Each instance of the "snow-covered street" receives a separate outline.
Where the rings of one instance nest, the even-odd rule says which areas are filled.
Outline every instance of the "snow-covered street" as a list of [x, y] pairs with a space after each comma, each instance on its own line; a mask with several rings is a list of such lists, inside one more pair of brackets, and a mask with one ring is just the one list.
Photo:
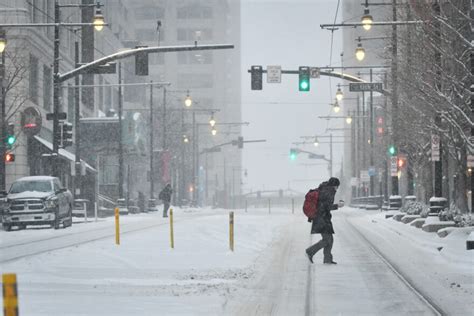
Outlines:
[[[383, 213], [346, 208], [334, 213], [335, 241], [333, 252], [337, 265], [322, 265], [322, 254], [317, 254], [312, 266], [304, 255], [304, 249], [311, 243], [319, 239], [319, 235], [309, 236], [309, 225], [299, 210], [294, 215], [287, 209], [253, 209], [235, 211], [235, 252], [229, 250], [229, 237], [228, 212], [221, 209], [175, 210], [175, 249], [170, 248], [168, 222], [157, 213], [124, 216], [120, 217], [122, 229], [121, 246], [114, 245], [112, 218], [82, 224], [80, 219], [69, 229], [57, 231], [50, 229], [29, 229], [21, 231], [1, 232], [1, 273], [17, 272], [21, 315], [152, 315], [415, 315], [433, 315], [433, 311], [389, 268], [382, 258], [373, 251], [366, 240], [377, 243], [377, 250], [429, 301], [449, 315], [469, 315], [473, 307], [474, 253], [463, 250], [462, 236], [439, 237], [393, 220], [384, 218]], [[29, 254], [34, 249], [40, 250], [48, 246], [55, 248], [64, 248], [11, 261], [14, 252]], [[93, 239], [97, 240], [67, 248], [64, 242], [74, 243]], [[30, 243], [34, 239], [46, 239], [42, 242]]]

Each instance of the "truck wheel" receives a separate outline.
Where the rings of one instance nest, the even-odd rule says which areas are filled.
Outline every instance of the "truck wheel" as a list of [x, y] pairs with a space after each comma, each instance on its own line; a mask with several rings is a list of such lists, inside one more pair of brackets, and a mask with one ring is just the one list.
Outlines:
[[64, 228], [69, 227], [73, 226], [72, 225], [72, 206], [70, 206], [69, 209], [67, 217], [68, 218], [63, 221]]
[[3, 229], [8, 232], [11, 231], [11, 226], [12, 228], [11, 224], [3, 224]]
[[55, 215], [55, 220], [53, 221], [53, 225], [52, 225], [54, 229], [58, 229], [60, 228], [60, 224], [61, 222], [59, 216], [59, 212], [56, 212]]

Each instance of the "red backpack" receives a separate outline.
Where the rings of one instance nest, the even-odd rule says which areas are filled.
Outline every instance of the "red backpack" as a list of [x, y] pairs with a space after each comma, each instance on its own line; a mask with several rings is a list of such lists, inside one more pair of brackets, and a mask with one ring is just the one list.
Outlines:
[[303, 211], [306, 216], [310, 219], [314, 219], [317, 213], [317, 207], [319, 195], [319, 190], [317, 189], [312, 189], [308, 191], [308, 192], [305, 196], [304, 204], [303, 205]]

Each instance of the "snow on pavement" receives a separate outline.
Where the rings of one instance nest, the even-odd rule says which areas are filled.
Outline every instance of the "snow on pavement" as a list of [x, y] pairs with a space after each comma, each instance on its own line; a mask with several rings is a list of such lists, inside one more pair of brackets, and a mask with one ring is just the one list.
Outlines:
[[[326, 315], [351, 314], [375, 314], [382, 310], [394, 314], [400, 311], [416, 314], [425, 312], [402, 304], [411, 300], [401, 289], [394, 287], [395, 281], [384, 271], [373, 273], [372, 267], [382, 268], [362, 245], [363, 241], [354, 237], [346, 226], [351, 223], [411, 277], [415, 283], [429, 293], [441, 306], [453, 311], [452, 315], [469, 315], [473, 307], [473, 251], [463, 251], [465, 235], [454, 232], [446, 238], [385, 218], [383, 213], [346, 208], [334, 213], [335, 241], [333, 253], [338, 266], [326, 266], [322, 264], [322, 254], [318, 253], [314, 265], [310, 266], [302, 251], [310, 244], [309, 226], [301, 213], [291, 214], [291, 210], [273, 208], [270, 215], [267, 209], [249, 209], [248, 214], [241, 210], [235, 213], [235, 252], [229, 251], [228, 236], [228, 211], [219, 209], [175, 209], [175, 249], [170, 249], [168, 221], [156, 213], [121, 216], [121, 226], [145, 227], [139, 231], [123, 234], [120, 246], [114, 245], [114, 237], [5, 263], [0, 266], [0, 273], [12, 272], [17, 273], [19, 284], [20, 312], [24, 315], [127, 315], [134, 313], [141, 315], [244, 315], [249, 314], [302, 315], [310, 310]], [[99, 221], [73, 225], [72, 229], [55, 231], [51, 229], [31, 229], [9, 232], [0, 231], [0, 246], [63, 234], [87, 232], [100, 227], [113, 231], [113, 217]], [[313, 281], [310, 300], [306, 296], [309, 275]], [[313, 241], [319, 240], [319, 235], [314, 235]], [[388, 282], [378, 282], [380, 276]], [[359, 309], [347, 309], [358, 304]], [[360, 301], [360, 295], [367, 300]]]

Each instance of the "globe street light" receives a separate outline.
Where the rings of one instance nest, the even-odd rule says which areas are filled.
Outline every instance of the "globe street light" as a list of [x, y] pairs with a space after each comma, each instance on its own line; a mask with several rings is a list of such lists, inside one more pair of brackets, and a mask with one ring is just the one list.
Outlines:
[[365, 57], [365, 50], [362, 46], [362, 45], [360, 37], [359, 36], [357, 47], [355, 51], [355, 54], [358, 61], [362, 61]]
[[346, 118], [346, 123], [350, 125], [352, 122], [352, 118], [353, 117], [349, 116], [347, 117]]
[[336, 94], [336, 98], [339, 102], [340, 101], [343, 99], [343, 93], [340, 87], [340, 85], [338, 85], [338, 88]]
[[318, 147], [319, 146], [319, 142], [317, 137], [314, 139], [314, 143], [313, 143], [315, 147]]
[[94, 16], [93, 21], [94, 26], [95, 30], [100, 31], [102, 30], [105, 24], [105, 20], [101, 10], [100, 8], [100, 4], [98, 2], [98, 7]]
[[361, 19], [361, 23], [363, 24], [363, 28], [367, 31], [370, 30], [373, 22], [373, 17], [370, 15], [368, 5], [369, 7], [368, 0], [366, 0], [365, 3], [364, 15], [363, 15]]
[[189, 94], [189, 92], [188, 90], [184, 103], [186, 107], [191, 107], [192, 105], [192, 99]]
[[188, 135], [183, 135], [183, 141], [184, 143], [188, 143], [189, 141], [188, 137], [186, 136]]
[[217, 134], [217, 129], [216, 131], [215, 127], [212, 127], [211, 133], [213, 137], [214, 136]]
[[212, 113], [209, 123], [211, 127], [214, 127], [216, 123], [216, 122], [213, 116], [213, 115]]
[[340, 111], [340, 107], [337, 101], [337, 99], [333, 106], [333, 109], [335, 113], [338, 113]]

